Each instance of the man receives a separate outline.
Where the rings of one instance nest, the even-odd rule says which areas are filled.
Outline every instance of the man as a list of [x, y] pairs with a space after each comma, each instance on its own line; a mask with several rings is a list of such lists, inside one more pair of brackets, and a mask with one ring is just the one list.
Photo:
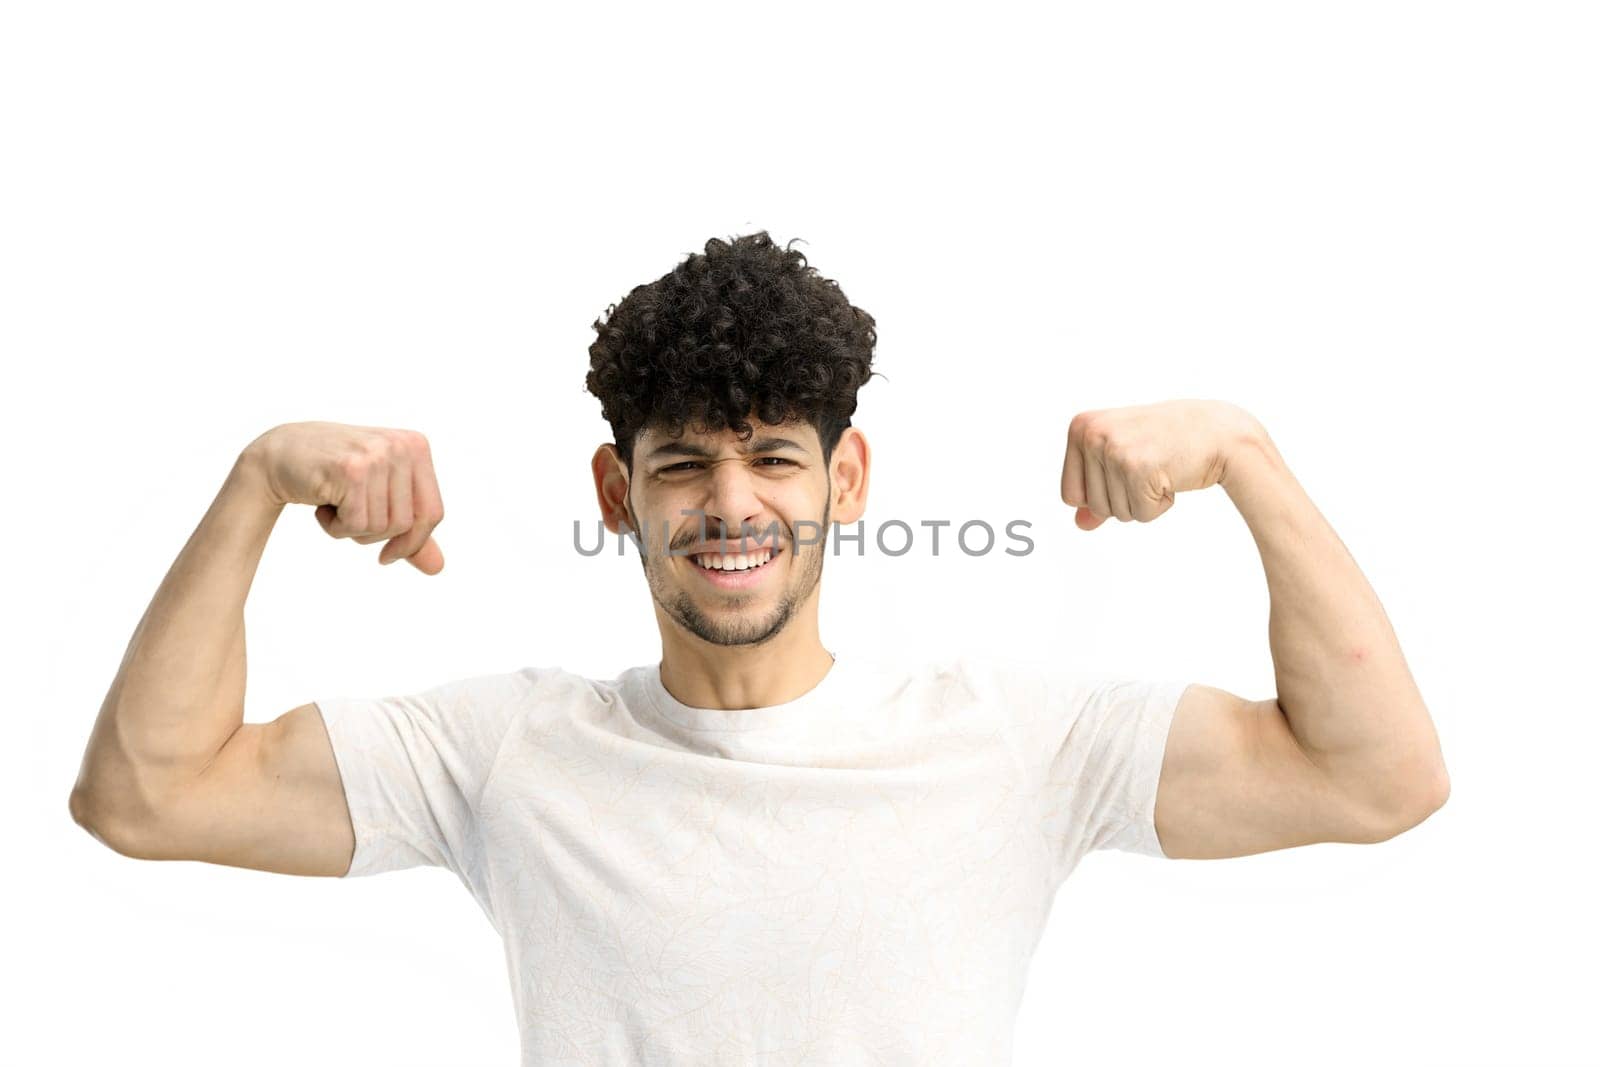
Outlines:
[[833, 655], [818, 634], [818, 601], [829, 530], [858, 523], [866, 510], [871, 450], [851, 417], [871, 366], [875, 322], [796, 254], [761, 233], [707, 246], [597, 320], [588, 383], [613, 431], [591, 464], [606, 529], [636, 539], [663, 642], [660, 660], [599, 681], [548, 666], [455, 681], [412, 696], [319, 700], [263, 724], [243, 723], [243, 599], [272, 525], [285, 503], [313, 503], [323, 527], [436, 575], [444, 560], [432, 534], [444, 511], [420, 434], [326, 423], [284, 424], [251, 443], [141, 621], [97, 723], [71, 803], [76, 820], [125, 855], [349, 877], [430, 864], [454, 871], [505, 939], [525, 1063], [1005, 1063], [1026, 969], [1056, 891], [1087, 851], [1108, 848], [1176, 858], [1230, 857], [1323, 841], [1380, 842], [1416, 824], [1443, 803], [1449, 789], [1436, 734], [1377, 599], [1255, 419], [1225, 402], [1182, 401], [1082, 413], [1070, 422], [1061, 489], [1081, 528], [1159, 517], [1180, 492], [1221, 484], [1249, 524], [1267, 569], [1278, 696], [1254, 701], [1186, 681], [1108, 681], [1071, 670], [951, 659], [912, 665]]

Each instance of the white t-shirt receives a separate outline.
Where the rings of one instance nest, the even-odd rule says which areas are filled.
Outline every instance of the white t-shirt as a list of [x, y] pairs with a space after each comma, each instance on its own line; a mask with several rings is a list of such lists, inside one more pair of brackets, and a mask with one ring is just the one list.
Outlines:
[[430, 864], [454, 871], [504, 940], [525, 1065], [1006, 1065], [1028, 965], [1058, 888], [1086, 852], [1105, 847], [1163, 857], [1153, 820], [1158, 777], [1173, 713], [1186, 682], [1124, 681], [1027, 663], [956, 658], [912, 666], [838, 657], [819, 685], [789, 703], [744, 711], [697, 708], [680, 703], [662, 686], [657, 663], [597, 681], [551, 666], [454, 681], [413, 696], [319, 701], [338, 764], [357, 842], [347, 878]]

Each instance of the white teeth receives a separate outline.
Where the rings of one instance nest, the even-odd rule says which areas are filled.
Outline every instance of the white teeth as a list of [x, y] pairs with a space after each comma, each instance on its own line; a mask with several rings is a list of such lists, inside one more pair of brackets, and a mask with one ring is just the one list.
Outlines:
[[717, 555], [705, 554], [694, 557], [697, 564], [706, 569], [729, 571], [741, 571], [757, 567], [769, 561], [772, 555], [772, 549], [763, 549], [754, 553], [733, 555]]

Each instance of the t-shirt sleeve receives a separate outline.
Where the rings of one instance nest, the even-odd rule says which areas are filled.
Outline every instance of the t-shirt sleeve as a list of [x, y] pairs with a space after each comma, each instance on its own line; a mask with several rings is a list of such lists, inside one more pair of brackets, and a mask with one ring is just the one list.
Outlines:
[[332, 747], [356, 839], [347, 878], [422, 866], [442, 866], [462, 876], [474, 859], [477, 805], [503, 739], [528, 690], [519, 675], [486, 675], [449, 682], [415, 694], [365, 698], [334, 698], [317, 701]]
[[1156, 832], [1154, 813], [1161, 769], [1176, 706], [1190, 683], [1168, 679], [1119, 679], [1045, 670], [1036, 674], [1025, 688], [1029, 726], [1024, 735], [1032, 748], [1029, 759], [1038, 770], [1046, 839], [1060, 878], [1064, 878], [1084, 854], [1098, 849], [1113, 849], [1167, 859]]

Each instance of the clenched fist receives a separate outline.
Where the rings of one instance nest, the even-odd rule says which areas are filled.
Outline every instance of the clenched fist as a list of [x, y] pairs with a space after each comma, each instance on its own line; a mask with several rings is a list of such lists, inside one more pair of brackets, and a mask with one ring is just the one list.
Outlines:
[[427, 575], [440, 573], [445, 560], [431, 533], [443, 519], [444, 511], [426, 438], [417, 431], [310, 421], [282, 424], [257, 437], [245, 450], [258, 460], [274, 504], [313, 504], [318, 522], [331, 537], [351, 539], [362, 545], [388, 540], [378, 557], [381, 565], [403, 557]]
[[1148, 522], [1170, 509], [1178, 492], [1206, 488], [1220, 481], [1234, 448], [1262, 430], [1258, 421], [1240, 407], [1223, 401], [1183, 399], [1144, 405], [1081, 412], [1071, 420], [1061, 482], [1062, 501], [1077, 508], [1075, 523], [1083, 530], [1094, 530], [1109, 517]]

